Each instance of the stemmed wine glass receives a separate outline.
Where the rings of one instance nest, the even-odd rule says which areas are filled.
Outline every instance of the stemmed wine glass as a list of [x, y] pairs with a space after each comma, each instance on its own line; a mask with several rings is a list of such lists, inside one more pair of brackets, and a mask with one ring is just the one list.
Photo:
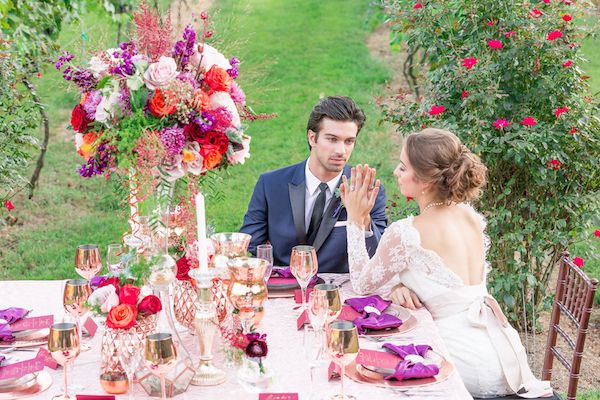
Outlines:
[[266, 270], [265, 275], [265, 283], [267, 283], [270, 277], [273, 266], [273, 248], [271, 244], [262, 244], [257, 246], [257, 258], [267, 260], [269, 264]]
[[356, 359], [359, 349], [358, 333], [356, 327], [351, 321], [345, 321], [339, 320], [331, 323], [327, 332], [328, 352], [333, 362], [341, 367], [341, 393], [337, 395], [332, 396], [331, 400], [354, 400], [356, 397], [344, 394], [344, 383], [345, 367]]
[[75, 261], [75, 269], [78, 274], [85, 279], [89, 280], [98, 274], [102, 268], [102, 263], [98, 247], [97, 245], [89, 244], [84, 245], [79, 245], [76, 250]]
[[[66, 281], [63, 293], [63, 304], [65, 311], [75, 318], [75, 322], [79, 335], [82, 334], [80, 322], [81, 316], [83, 316], [88, 310], [86, 303], [92, 291], [89, 282], [84, 279], [71, 279]], [[80, 335], [80, 341], [81, 351], [86, 351], [90, 350], [90, 347], [83, 343]]]
[[[329, 312], [326, 293], [322, 291], [314, 291], [309, 293], [308, 306], [308, 316], [312, 327], [314, 336], [314, 342], [317, 346], [315, 357], [312, 357], [312, 351], [310, 363], [319, 363], [324, 357], [324, 338], [323, 333]], [[304, 335], [308, 335], [307, 329], [305, 329]]]
[[107, 250], [107, 268], [110, 275], [118, 276], [123, 271], [124, 267], [122, 257], [124, 253], [122, 244], [109, 244]]
[[80, 353], [80, 335], [76, 325], [72, 323], [57, 323], [50, 327], [48, 339], [48, 349], [53, 359], [63, 367], [63, 371], [64, 393], [53, 397], [53, 400], [72, 400], [75, 398], [68, 395], [67, 373], [68, 367]]
[[[342, 303], [338, 286], [333, 284], [317, 284], [311, 293], [319, 293], [324, 297], [326, 312], [325, 321], [323, 325], [326, 330], [331, 322], [336, 320], [340, 314], [342, 309]], [[325, 345], [325, 338], [323, 334], [321, 337], [321, 348], [324, 349]], [[326, 359], [326, 355], [324, 351], [321, 352], [322, 359]]]
[[[133, 379], [135, 372], [137, 372], [139, 365], [142, 359], [142, 348], [139, 346], [128, 346], [125, 336], [130, 336], [133, 334], [120, 332], [119, 337], [121, 345], [117, 351], [119, 360], [128, 379], [128, 384], [129, 400], [134, 398], [133, 394], [134, 390], [133, 385]], [[132, 343], [131, 339], [129, 342]], [[134, 333], [133, 335], [138, 335]]]
[[145, 364], [152, 374], [158, 376], [161, 382], [161, 387], [162, 399], [166, 400], [166, 393], [165, 376], [176, 367], [177, 359], [177, 351], [170, 333], [156, 333], [147, 336], [145, 346]]
[[317, 273], [318, 267], [318, 263], [315, 249], [311, 246], [302, 245], [293, 247], [290, 258], [290, 270], [300, 285], [302, 294], [302, 311], [306, 310], [306, 291], [309, 283], [313, 276]]

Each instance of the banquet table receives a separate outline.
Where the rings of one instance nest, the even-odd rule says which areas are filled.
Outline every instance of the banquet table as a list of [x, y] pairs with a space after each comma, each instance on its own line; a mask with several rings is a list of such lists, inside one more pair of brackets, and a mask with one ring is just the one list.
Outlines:
[[[297, 331], [296, 324], [298, 313], [294, 308], [295, 304], [292, 298], [272, 298], [265, 305], [265, 316], [258, 329], [262, 333], [266, 333], [269, 350], [267, 360], [274, 373], [273, 385], [268, 389], [268, 393], [299, 393], [299, 399], [327, 399], [340, 391], [340, 380], [327, 381], [327, 364], [312, 371], [313, 380], [311, 384], [311, 372], [303, 347], [304, 331]], [[15, 306], [33, 309], [31, 316], [53, 314], [55, 322], [67, 318], [62, 308], [62, 289], [65, 281], [0, 281], [0, 309]], [[447, 380], [418, 388], [403, 390], [379, 387], [355, 382], [348, 378], [345, 379], [346, 393], [354, 395], [358, 399], [471, 399], [455, 369]], [[92, 350], [81, 353], [69, 374], [70, 394], [104, 394], [99, 382], [100, 366], [100, 345], [103, 328], [101, 325], [93, 339], [88, 339]], [[429, 312], [423, 308], [412, 312], [418, 322], [416, 328], [403, 334], [388, 337], [385, 341], [397, 344], [429, 344], [437, 352], [446, 356], [446, 349]], [[229, 367], [227, 379], [224, 384], [212, 387], [190, 386], [186, 392], [174, 397], [180, 400], [204, 398], [241, 399], [258, 399], [257, 393], [246, 393], [236, 381], [235, 367]], [[62, 369], [53, 370], [46, 367], [54, 380], [50, 389], [29, 398], [34, 399], [48, 399], [62, 391]], [[347, 275], [323, 274], [323, 278], [328, 282], [341, 283], [341, 294], [343, 299], [356, 296], [353, 292]], [[195, 338], [182, 328], [181, 338], [195, 360], [198, 360], [198, 346]], [[385, 342], [360, 337], [360, 348], [377, 349]], [[218, 351], [218, 341], [213, 351], [215, 355], [215, 365], [225, 369], [224, 353]], [[135, 385], [135, 399], [150, 399], [139, 385]], [[118, 395], [116, 399], [127, 399], [128, 394]]]

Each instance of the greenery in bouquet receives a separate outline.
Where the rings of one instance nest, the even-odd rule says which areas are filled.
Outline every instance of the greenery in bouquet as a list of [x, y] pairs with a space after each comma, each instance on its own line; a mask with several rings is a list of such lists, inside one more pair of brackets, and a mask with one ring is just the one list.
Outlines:
[[160, 299], [156, 296], [152, 294], [144, 292], [145, 288], [141, 288], [130, 283], [134, 280], [122, 277], [112, 276], [113, 277], [100, 276], [92, 279], [91, 283], [94, 290], [88, 300], [88, 304], [95, 313], [101, 315], [106, 315], [106, 326], [113, 329], [128, 329], [137, 325], [137, 321], [155, 314], [162, 310], [162, 305]]
[[419, 131], [425, 127], [445, 128], [457, 134], [468, 147], [481, 157], [488, 169], [488, 185], [478, 206], [487, 218], [487, 230], [492, 242], [488, 257], [492, 268], [490, 289], [506, 308], [508, 318], [522, 327], [524, 311], [532, 322], [549, 293], [546, 288], [560, 254], [577, 242], [590, 243], [594, 238], [591, 224], [599, 209], [599, 177], [600, 120], [598, 116], [598, 102], [589, 91], [587, 77], [581, 69], [583, 58], [580, 50], [582, 41], [590, 32], [581, 19], [592, 3], [587, 1], [551, 0], [519, 2], [500, 2], [488, 0], [455, 0], [425, 1], [392, 0], [384, 2], [393, 32], [392, 44], [405, 43], [409, 54], [409, 75], [415, 76], [420, 94], [401, 94], [387, 111], [387, 118], [395, 123], [402, 134]]

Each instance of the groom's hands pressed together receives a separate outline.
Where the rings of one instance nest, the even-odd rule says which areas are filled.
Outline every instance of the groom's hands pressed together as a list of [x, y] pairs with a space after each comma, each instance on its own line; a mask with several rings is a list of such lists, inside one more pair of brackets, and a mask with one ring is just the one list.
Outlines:
[[352, 168], [351, 172], [350, 183], [345, 176], [341, 176], [343, 181], [340, 187], [340, 195], [346, 209], [348, 217], [348, 222], [352, 222], [364, 228], [370, 226], [370, 213], [376, 201], [380, 188], [380, 181], [375, 179], [376, 169], [370, 168], [366, 163], [364, 166], [360, 164]]

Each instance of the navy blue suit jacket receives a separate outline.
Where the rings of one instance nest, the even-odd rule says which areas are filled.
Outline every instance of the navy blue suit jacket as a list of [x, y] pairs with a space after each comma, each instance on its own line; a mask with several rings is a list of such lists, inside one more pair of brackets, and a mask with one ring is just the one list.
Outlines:
[[[249, 251], [256, 255], [256, 246], [269, 242], [273, 245], [274, 265], [288, 265], [292, 247], [301, 244], [307, 244], [305, 221], [305, 161], [300, 163], [262, 174], [257, 182], [240, 231], [252, 235]], [[348, 273], [346, 226], [333, 226], [339, 221], [347, 221], [347, 215], [340, 198], [334, 195], [331, 199], [324, 213], [322, 221], [313, 244], [317, 252], [320, 273], [332, 272]], [[385, 212], [386, 200], [385, 191], [382, 185], [370, 215], [372, 236], [366, 239], [367, 249], [370, 255], [374, 254], [382, 234], [387, 225], [387, 218]], [[343, 174], [350, 178], [351, 167], [345, 166]]]

